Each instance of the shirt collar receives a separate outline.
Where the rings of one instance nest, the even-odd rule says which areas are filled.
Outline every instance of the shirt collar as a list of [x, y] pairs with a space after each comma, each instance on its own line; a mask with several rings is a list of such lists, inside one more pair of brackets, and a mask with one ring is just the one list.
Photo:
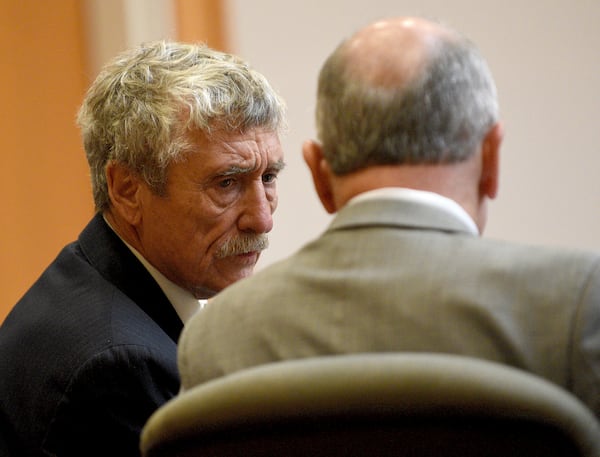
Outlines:
[[131, 251], [147, 270], [159, 286], [172, 305], [181, 320], [184, 324], [200, 309], [205, 306], [207, 300], [203, 299], [197, 299], [188, 291], [179, 286], [167, 278], [140, 254], [134, 247], [129, 244], [119, 235], [104, 217], [107, 224]]
[[436, 193], [427, 191], [406, 188], [394, 187], [387, 187], [372, 190], [360, 194], [349, 200], [348, 204], [354, 204], [361, 201], [372, 199], [378, 199], [382, 198], [411, 201], [437, 208], [453, 215], [465, 223], [472, 234], [479, 235], [479, 230], [473, 219], [458, 203], [451, 199]]

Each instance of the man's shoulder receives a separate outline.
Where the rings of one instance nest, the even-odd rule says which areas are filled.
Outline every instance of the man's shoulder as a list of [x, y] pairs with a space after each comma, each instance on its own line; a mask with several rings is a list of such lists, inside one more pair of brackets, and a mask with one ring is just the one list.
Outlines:
[[598, 300], [600, 296], [600, 254], [592, 250], [502, 240], [483, 238], [465, 241], [464, 248], [455, 251], [455, 267], [459, 272], [462, 268], [492, 287], [505, 287], [509, 284], [527, 291], [554, 296], [554, 301], [571, 300], [573, 295], [592, 286], [589, 290]]
[[155, 346], [163, 346], [168, 343], [175, 344], [155, 321], [133, 300], [89, 263], [82, 253], [78, 241], [66, 246], [12, 309], [0, 328], [0, 355], [28, 359], [35, 365], [35, 359], [42, 365], [44, 360], [59, 357], [63, 367], [74, 366], [113, 345], [132, 344]]
[[570, 264], [578, 264], [592, 266], [600, 263], [600, 252], [595, 251], [590, 249], [576, 248], [565, 246], [540, 244], [523, 242], [509, 241], [485, 237], [477, 239], [477, 248], [483, 252], [489, 252], [491, 255], [517, 258], [528, 259], [533, 262], [538, 262], [543, 261], [564, 266], [566, 262]]

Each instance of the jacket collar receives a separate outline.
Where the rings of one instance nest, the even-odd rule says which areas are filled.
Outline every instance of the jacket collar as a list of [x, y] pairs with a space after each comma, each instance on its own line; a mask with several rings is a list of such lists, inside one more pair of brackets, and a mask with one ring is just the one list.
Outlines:
[[174, 308], [150, 274], [130, 250], [113, 231], [104, 220], [101, 213], [97, 213], [79, 236], [79, 243], [84, 254], [88, 260], [104, 278], [118, 288], [142, 309], [148, 315], [177, 343], [183, 325]]
[[463, 220], [449, 212], [416, 201], [384, 198], [376, 198], [360, 201], [343, 207], [337, 214], [327, 230], [337, 230], [361, 227], [383, 226], [419, 230], [428, 230], [469, 235], [473, 236], [472, 230]]

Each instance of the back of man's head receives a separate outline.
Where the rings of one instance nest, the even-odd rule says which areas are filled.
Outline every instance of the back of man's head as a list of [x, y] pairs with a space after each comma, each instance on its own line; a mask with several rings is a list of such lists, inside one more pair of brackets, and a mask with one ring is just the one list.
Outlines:
[[483, 58], [472, 43], [457, 33], [434, 23], [416, 18], [398, 18], [375, 23], [363, 29], [340, 45], [324, 64], [319, 77], [317, 109], [317, 128], [324, 155], [333, 173], [343, 175], [375, 165], [424, 164], [450, 164], [466, 160], [475, 152], [482, 139], [498, 119], [498, 106], [495, 86], [490, 72]]

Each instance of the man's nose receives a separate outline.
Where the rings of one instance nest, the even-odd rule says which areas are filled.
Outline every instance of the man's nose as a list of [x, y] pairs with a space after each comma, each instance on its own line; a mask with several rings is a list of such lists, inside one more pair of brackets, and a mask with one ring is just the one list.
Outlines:
[[262, 233], [267, 233], [271, 231], [273, 227], [273, 220], [272, 215], [275, 209], [276, 203], [276, 196], [270, 195], [266, 190], [262, 183], [254, 186], [248, 191], [243, 203], [244, 207], [238, 223], [239, 230], [243, 232]]

